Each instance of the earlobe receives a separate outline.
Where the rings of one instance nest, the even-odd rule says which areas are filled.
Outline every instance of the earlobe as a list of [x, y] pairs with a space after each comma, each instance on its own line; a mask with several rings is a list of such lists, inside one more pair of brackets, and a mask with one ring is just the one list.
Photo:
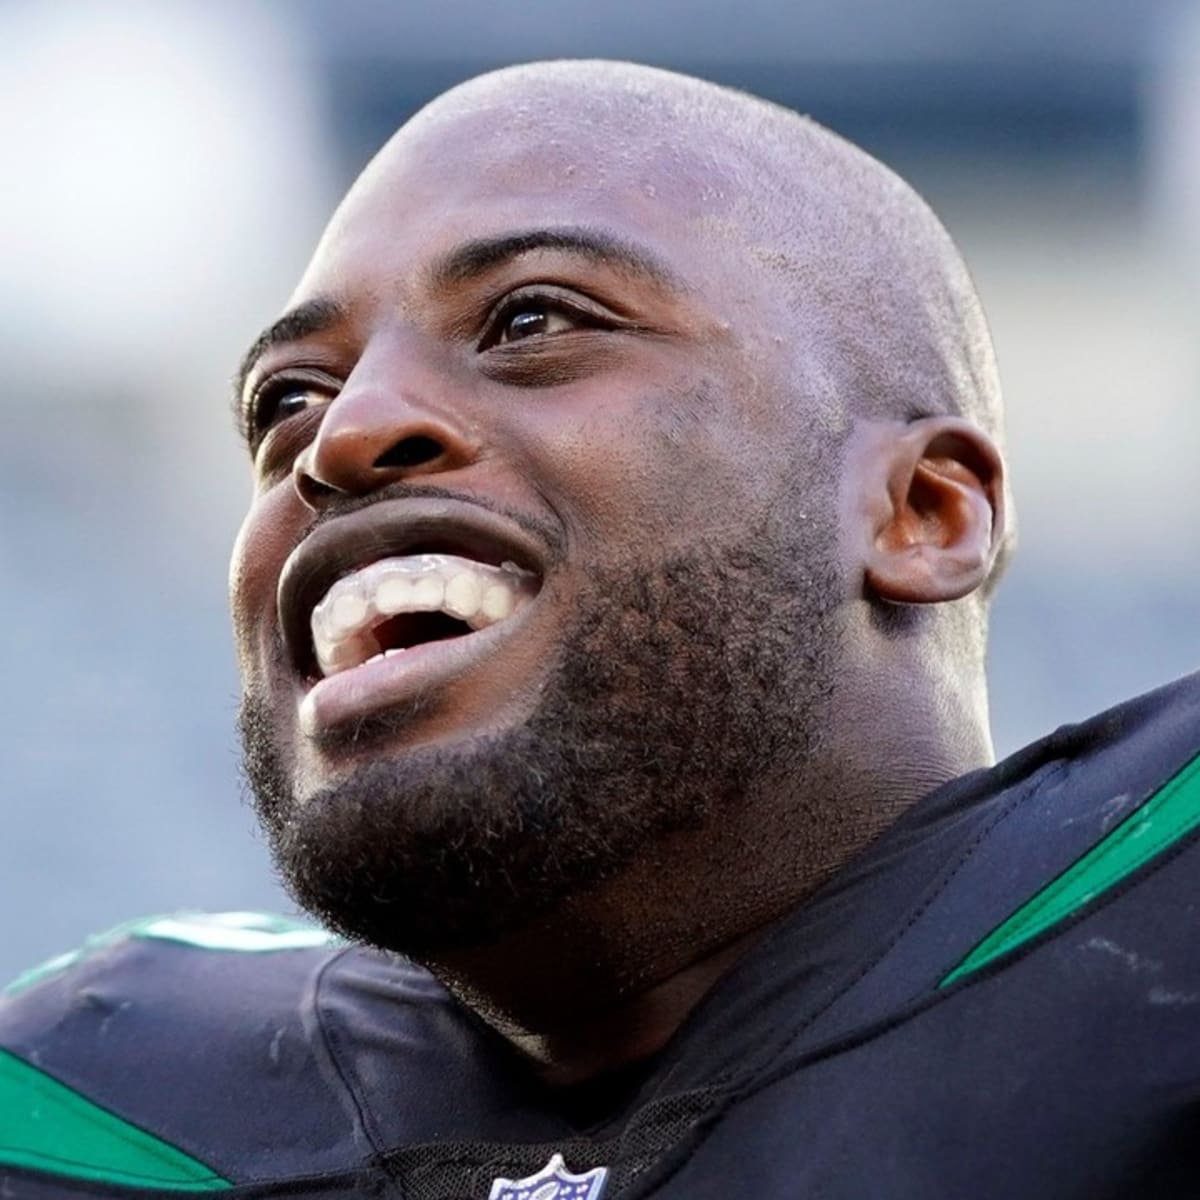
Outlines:
[[868, 590], [880, 599], [896, 604], [930, 604], [960, 599], [984, 585], [992, 570], [1004, 535], [1004, 471], [1001, 457], [993, 441], [981, 430], [959, 417], [923, 418], [899, 429], [895, 436], [877, 438], [858, 465], [864, 476], [859, 481], [869, 492], [863, 512], [867, 519], [865, 577]]

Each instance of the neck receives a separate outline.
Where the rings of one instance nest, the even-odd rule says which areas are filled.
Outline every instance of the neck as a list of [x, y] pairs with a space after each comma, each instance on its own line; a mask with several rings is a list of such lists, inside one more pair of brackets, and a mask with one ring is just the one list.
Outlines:
[[570, 1087], [652, 1059], [664, 1047], [700, 1000], [756, 939], [752, 933], [701, 957], [658, 983], [598, 1006], [594, 1002], [572, 1012], [570, 1019], [564, 1021], [560, 1012], [551, 1020], [528, 1009], [518, 1016], [520, 998], [508, 993], [503, 1007], [498, 1005], [495, 988], [484, 995], [478, 991], [479, 972], [475, 971], [470, 979], [444, 971], [439, 974], [453, 993], [526, 1057], [539, 1077], [550, 1087]]
[[[875, 831], [860, 828], [844, 809], [837, 822], [825, 825], [850, 835], [848, 843], [818, 850], [810, 839], [781, 846], [781, 828], [760, 830], [752, 840], [744, 828], [723, 830], [715, 847], [698, 834], [679, 835], [609, 883], [563, 900], [538, 920], [488, 946], [438, 956], [426, 964], [454, 996], [526, 1056], [545, 1083], [558, 1086], [576, 1084], [655, 1056], [666, 1044], [701, 999], [773, 923], [790, 913]], [[790, 822], [794, 831], [810, 822]]]

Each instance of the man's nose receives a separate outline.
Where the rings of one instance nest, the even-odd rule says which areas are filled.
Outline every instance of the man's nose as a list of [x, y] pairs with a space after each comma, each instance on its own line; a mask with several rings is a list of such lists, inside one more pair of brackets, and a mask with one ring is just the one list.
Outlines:
[[409, 363], [402, 372], [384, 369], [385, 363], [362, 360], [349, 377], [340, 393], [330, 402], [314, 439], [296, 459], [292, 477], [298, 495], [314, 512], [338, 496], [362, 496], [396, 481], [423, 475], [448, 472], [468, 465], [478, 457], [479, 445], [462, 416], [448, 400], [448, 384]]

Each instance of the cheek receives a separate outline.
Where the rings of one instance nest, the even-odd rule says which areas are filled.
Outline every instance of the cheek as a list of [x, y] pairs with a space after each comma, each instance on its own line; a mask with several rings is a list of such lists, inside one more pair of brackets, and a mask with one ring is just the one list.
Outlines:
[[528, 466], [561, 516], [583, 538], [605, 546], [624, 545], [643, 554], [649, 541], [656, 549], [671, 544], [686, 544], [727, 525], [741, 525], [764, 501], [766, 460], [779, 436], [764, 438], [761, 431], [747, 427], [738, 395], [698, 380], [660, 392], [608, 384], [573, 397], [570, 416], [552, 408], [530, 414], [523, 445], [537, 448], [538, 461]]
[[288, 487], [280, 486], [255, 498], [240, 529], [233, 548], [229, 577], [230, 603], [237, 654], [244, 676], [251, 677], [263, 664], [259, 659], [276, 635], [276, 590], [283, 565], [296, 540], [292, 535], [295, 517], [292, 510], [297, 503]]

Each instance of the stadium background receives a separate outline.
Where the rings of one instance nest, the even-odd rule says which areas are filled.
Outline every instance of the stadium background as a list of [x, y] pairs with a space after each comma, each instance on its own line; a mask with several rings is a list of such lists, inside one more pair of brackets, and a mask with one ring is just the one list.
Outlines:
[[993, 325], [1009, 407], [1010, 456], [1021, 521], [1021, 550], [996, 602], [991, 665], [998, 752], [1200, 666], [1200, 338], [1200, 4], [1146, 0], [913, 0], [704, 3], [685, 0], [420, 4], [296, 1], [0, 3], [0, 344], [4, 381], [0, 484], [3, 830], [0, 834], [0, 980], [120, 919], [184, 906], [285, 908], [240, 792], [232, 727], [236, 697], [224, 602], [225, 557], [249, 491], [248, 467], [230, 431], [227, 379], [243, 347], [284, 302], [332, 205], [378, 144], [418, 105], [455, 81], [500, 63], [554, 56], [628, 57], [694, 72], [796, 106], [857, 141], [905, 174], [939, 211], [971, 262]]

